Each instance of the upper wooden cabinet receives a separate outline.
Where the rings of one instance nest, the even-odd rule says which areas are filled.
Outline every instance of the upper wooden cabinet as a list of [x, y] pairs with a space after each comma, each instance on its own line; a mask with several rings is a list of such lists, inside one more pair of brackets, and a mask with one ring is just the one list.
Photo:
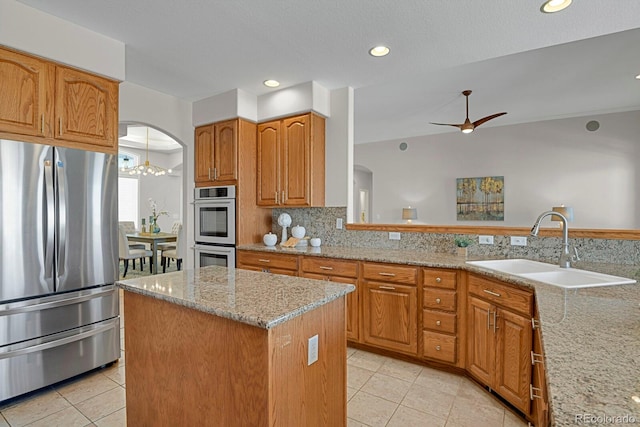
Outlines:
[[36, 136], [51, 136], [51, 130], [45, 120], [51, 120], [53, 113], [52, 91], [55, 66], [42, 60], [8, 50], [0, 49], [0, 130], [11, 133]]
[[324, 206], [325, 186], [325, 119], [313, 113], [258, 124], [257, 145], [257, 205], [267, 207], [290, 206]]
[[112, 81], [93, 75], [73, 69], [57, 66], [56, 71], [56, 83], [55, 112], [57, 131], [54, 137], [59, 139], [109, 148], [117, 148], [118, 122], [118, 85]]
[[195, 178], [196, 186], [213, 185], [230, 185], [237, 184], [238, 174], [238, 119], [226, 121], [197, 127], [195, 131]]
[[[103, 152], [117, 152], [118, 106], [118, 82], [10, 50], [0, 48], [0, 133], [6, 138], [21, 135], [38, 138], [17, 138], [31, 141]], [[47, 141], [39, 140], [39, 138], [54, 139]]]

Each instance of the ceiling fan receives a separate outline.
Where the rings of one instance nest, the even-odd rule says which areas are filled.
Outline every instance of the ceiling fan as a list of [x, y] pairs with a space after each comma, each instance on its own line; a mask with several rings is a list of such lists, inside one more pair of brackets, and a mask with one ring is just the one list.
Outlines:
[[452, 126], [457, 127], [464, 133], [471, 133], [477, 127], [488, 121], [503, 115], [508, 114], [505, 112], [497, 113], [480, 119], [473, 122], [469, 121], [469, 112], [468, 114], [469, 106], [469, 95], [473, 92], [470, 90], [465, 90], [461, 93], [466, 97], [466, 118], [463, 124], [458, 124], [436, 123], [431, 122], [431, 124], [437, 125]]

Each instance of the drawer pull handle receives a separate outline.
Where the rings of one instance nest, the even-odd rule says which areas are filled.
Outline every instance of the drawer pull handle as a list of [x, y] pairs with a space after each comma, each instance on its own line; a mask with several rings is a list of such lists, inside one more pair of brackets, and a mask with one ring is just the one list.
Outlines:
[[439, 277], [438, 276], [435, 280], [436, 283], [441, 283], [442, 279]]
[[440, 351], [441, 349], [441, 347], [442, 346], [438, 345], [435, 347], [436, 351]]
[[333, 270], [333, 267], [323, 266], [318, 267], [323, 270]]
[[530, 384], [530, 400], [538, 399], [542, 399], [544, 397], [540, 394], [535, 394], [541, 392], [541, 388], [537, 388]]
[[391, 277], [395, 277], [396, 275], [394, 273], [380, 272], [379, 271], [379, 275], [384, 276]]
[[271, 261], [268, 259], [258, 259], [259, 262], [263, 262], [268, 263]]
[[539, 328], [539, 320], [535, 319], [536, 318], [531, 318], [532, 329], [535, 330], [537, 328]]
[[441, 321], [439, 320], [437, 320], [436, 323], [437, 326], [440, 326], [441, 325]]
[[435, 304], [440, 304], [441, 303], [441, 299], [440, 298], [436, 298], [435, 302], [437, 303]]
[[497, 293], [487, 289], [484, 289], [484, 292], [493, 296], [500, 297], [501, 297], [501, 294]]
[[533, 353], [535, 352], [531, 351], [531, 361], [532, 365], [536, 365], [534, 364], [539, 363], [542, 365], [544, 365], [543, 360], [543, 355], [541, 354]]
[[379, 286], [379, 289], [393, 290], [397, 289], [396, 288], [392, 286], [388, 286], [383, 285]]

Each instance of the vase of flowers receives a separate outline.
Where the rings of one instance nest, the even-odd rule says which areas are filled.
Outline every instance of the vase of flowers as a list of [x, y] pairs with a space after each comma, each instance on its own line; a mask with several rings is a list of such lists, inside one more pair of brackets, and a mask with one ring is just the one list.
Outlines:
[[169, 215], [168, 211], [160, 210], [158, 209], [157, 204], [152, 198], [148, 198], [149, 204], [152, 213], [149, 217], [149, 232], [156, 233], [160, 232], [160, 228], [157, 223], [158, 218], [163, 215]]

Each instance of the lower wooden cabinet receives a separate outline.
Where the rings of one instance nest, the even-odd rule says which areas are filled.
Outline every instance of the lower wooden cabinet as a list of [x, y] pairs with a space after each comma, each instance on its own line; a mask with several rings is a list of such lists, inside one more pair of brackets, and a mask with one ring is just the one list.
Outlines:
[[[531, 359], [533, 367], [533, 375], [531, 389], [532, 408], [531, 409], [533, 422], [535, 427], [545, 427], [549, 426], [548, 392], [547, 390], [544, 360], [541, 333], [538, 320], [534, 321], [533, 342], [533, 349], [531, 355]], [[536, 320], [538, 315], [536, 310]]]
[[356, 286], [356, 290], [348, 294], [346, 300], [346, 334], [348, 340], [355, 341], [359, 341], [359, 297], [358, 274], [358, 261], [340, 260], [315, 257], [302, 257], [301, 266], [303, 277], [321, 280], [328, 280], [341, 283], [351, 284]]
[[[532, 347], [532, 327], [531, 316], [532, 306], [528, 306], [528, 313], [517, 312], [509, 309], [512, 295], [516, 294], [517, 298], [524, 297], [523, 292], [498, 283], [469, 275], [469, 294], [467, 298], [467, 352], [467, 371], [482, 383], [492, 388], [500, 395], [524, 413], [529, 415], [531, 405], [530, 390], [532, 375], [531, 355]], [[499, 298], [504, 298], [501, 305], [492, 302]], [[488, 295], [492, 301], [488, 301], [484, 294]], [[470, 292], [483, 293], [478, 295]]]
[[298, 276], [298, 256], [286, 254], [273, 254], [264, 252], [246, 251], [238, 250], [236, 256], [236, 263], [237, 267], [242, 269], [294, 276]]
[[366, 344], [371, 344], [379, 347], [412, 355], [417, 355], [417, 290], [416, 286], [417, 278], [417, 269], [412, 267], [386, 264], [364, 263], [363, 268], [362, 297], [363, 331], [362, 341]]
[[422, 357], [449, 364], [455, 364], [458, 360], [458, 319], [457, 309], [458, 305], [457, 276], [455, 271], [440, 269], [426, 268], [421, 270], [423, 274], [422, 311]]

